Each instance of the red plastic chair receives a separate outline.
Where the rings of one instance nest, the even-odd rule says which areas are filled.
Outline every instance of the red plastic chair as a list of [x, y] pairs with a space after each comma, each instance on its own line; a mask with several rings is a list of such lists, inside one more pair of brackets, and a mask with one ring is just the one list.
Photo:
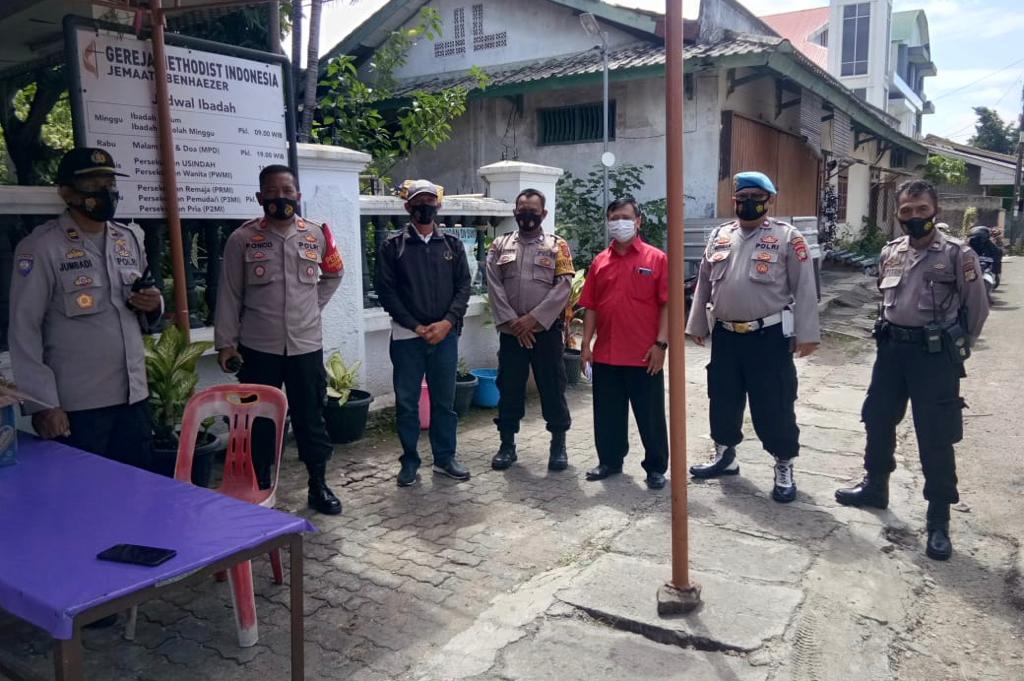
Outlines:
[[[227, 416], [229, 420], [228, 440], [222, 484], [215, 490], [230, 497], [266, 507], [274, 507], [283, 446], [284, 427], [288, 406], [285, 394], [275, 387], [252, 384], [217, 385], [196, 393], [187, 404], [184, 415], [175, 470], [175, 480], [191, 483], [194, 447], [203, 420], [209, 417]], [[231, 568], [228, 573], [232, 594], [240, 647], [252, 647], [258, 640], [258, 633], [251, 563], [246, 561]], [[260, 490], [251, 456], [252, 426], [256, 418], [270, 419], [276, 426], [274, 478], [269, 489]], [[275, 584], [283, 584], [283, 572], [280, 552], [275, 550], [270, 555]]]

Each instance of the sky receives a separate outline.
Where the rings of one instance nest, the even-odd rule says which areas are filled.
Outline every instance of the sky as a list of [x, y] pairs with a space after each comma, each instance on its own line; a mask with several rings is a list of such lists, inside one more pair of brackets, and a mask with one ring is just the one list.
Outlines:
[[[939, 74], [925, 80], [925, 92], [936, 108], [936, 113], [924, 116], [924, 131], [965, 143], [973, 133], [975, 117], [972, 106], [986, 106], [996, 109], [1005, 121], [1016, 121], [1021, 112], [1021, 90], [1024, 85], [1024, 50], [1019, 48], [1024, 39], [1024, 12], [1020, 8], [1020, 0], [894, 0], [894, 11], [924, 9], [928, 17], [933, 59]], [[322, 27], [321, 53], [327, 51], [383, 4], [387, 0], [333, 0], [325, 6]], [[739, 0], [754, 13], [761, 15], [825, 6], [828, 0]], [[615, 4], [664, 12], [664, 0], [614, 0]], [[684, 0], [684, 14], [689, 17], [695, 16], [698, 2]]]

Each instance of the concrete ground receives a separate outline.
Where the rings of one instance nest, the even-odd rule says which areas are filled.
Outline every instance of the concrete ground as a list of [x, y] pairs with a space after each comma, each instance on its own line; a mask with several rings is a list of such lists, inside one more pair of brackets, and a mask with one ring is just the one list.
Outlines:
[[[968, 403], [965, 441], [958, 446], [962, 499], [953, 517], [954, 558], [939, 564], [924, 557], [922, 481], [910, 421], [902, 425], [889, 511], [865, 511], [837, 506], [832, 491], [860, 477], [863, 440], [859, 411], [870, 372], [873, 345], [866, 337], [874, 299], [869, 280], [851, 271], [826, 273], [826, 343], [813, 357], [798, 361], [803, 451], [797, 467], [798, 499], [786, 507], [770, 500], [771, 461], [752, 434], [739, 448], [742, 476], [688, 484], [692, 578], [703, 587], [703, 607], [687, 616], [662, 620], [656, 613], [656, 592], [670, 574], [669, 489], [653, 493], [644, 487], [637, 437], [623, 477], [588, 483], [582, 473], [595, 462], [589, 389], [571, 389], [570, 471], [546, 471], [547, 436], [534, 400], [519, 440], [520, 462], [508, 472], [492, 472], [487, 464], [497, 445], [490, 411], [476, 410], [460, 427], [460, 451], [475, 477], [462, 485], [423, 470], [419, 487], [397, 489], [397, 441], [386, 421], [361, 442], [337, 448], [330, 479], [346, 506], [342, 517], [309, 516], [321, 530], [307, 539], [307, 679], [432, 681], [653, 679], [759, 681], [1024, 679], [1024, 601], [1022, 432], [1016, 419], [1024, 368], [1019, 347], [1024, 328], [1024, 264], [1008, 261], [1001, 292], [962, 389]], [[254, 563], [261, 641], [251, 649], [237, 648], [227, 585], [210, 581], [142, 606], [136, 642], [122, 641], [119, 628], [85, 632], [88, 679], [158, 681], [288, 679], [288, 590], [271, 584], [269, 563]], [[51, 679], [48, 638], [27, 626], [0, 618], [0, 678]], [[708, 455], [705, 349], [687, 346], [689, 450], [692, 460]], [[281, 508], [306, 515], [303, 469], [290, 450], [282, 478]]]

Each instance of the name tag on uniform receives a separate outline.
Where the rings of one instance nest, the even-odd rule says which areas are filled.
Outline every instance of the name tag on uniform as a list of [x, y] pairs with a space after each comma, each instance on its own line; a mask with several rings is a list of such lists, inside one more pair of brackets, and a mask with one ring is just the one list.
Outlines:
[[638, 267], [636, 271], [639, 274], [643, 276], [653, 276], [653, 270], [649, 268], [642, 267]]

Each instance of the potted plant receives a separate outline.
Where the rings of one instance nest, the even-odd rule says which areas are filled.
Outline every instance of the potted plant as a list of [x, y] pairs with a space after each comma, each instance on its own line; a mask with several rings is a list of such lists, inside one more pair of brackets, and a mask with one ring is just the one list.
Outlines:
[[583, 309], [578, 306], [586, 278], [585, 270], [577, 270], [573, 278], [570, 296], [565, 311], [564, 327], [563, 329], [565, 349], [563, 357], [568, 384], [578, 384], [581, 374], [581, 352], [577, 336], [579, 327], [582, 325]]
[[327, 395], [328, 399], [324, 412], [324, 416], [328, 433], [333, 443], [342, 444], [353, 442], [362, 438], [365, 432], [369, 407], [373, 399], [370, 393], [356, 389], [360, 362], [356, 362], [351, 365], [346, 365], [338, 351], [330, 355], [325, 365], [328, 381]]
[[460, 418], [466, 417], [470, 409], [475, 391], [479, 382], [478, 378], [470, 373], [467, 365], [464, 360], [460, 359], [458, 365], [456, 379], [456, 387], [454, 404], [455, 410]]
[[[194, 393], [198, 382], [196, 366], [200, 357], [214, 345], [209, 341], [189, 342], [184, 331], [173, 325], [168, 325], [158, 337], [144, 336], [145, 358], [153, 427], [154, 472], [173, 477], [179, 444], [179, 430], [187, 403]], [[196, 441], [191, 482], [199, 486], [208, 486], [214, 455], [225, 446], [209, 429], [215, 420], [211, 418], [205, 420]]]

